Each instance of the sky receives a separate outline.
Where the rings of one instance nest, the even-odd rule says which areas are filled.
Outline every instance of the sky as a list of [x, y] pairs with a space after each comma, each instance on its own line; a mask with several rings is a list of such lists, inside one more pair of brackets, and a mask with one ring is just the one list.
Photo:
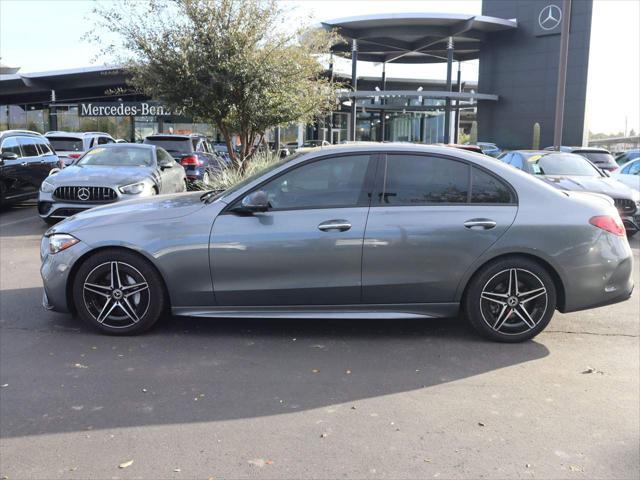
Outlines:
[[[624, 131], [626, 122], [627, 130], [640, 131], [640, 0], [594, 0], [589, 69], [587, 123], [590, 131], [608, 133]], [[0, 58], [3, 64], [21, 67], [21, 72], [32, 72], [98, 65], [105, 61], [96, 58], [98, 47], [80, 39], [91, 27], [91, 12], [96, 0], [0, 0]], [[355, 15], [395, 12], [429, 12], [481, 14], [481, 0], [283, 0], [284, 5], [290, 8], [292, 22], [313, 24], [324, 20]], [[387, 77], [445, 78], [445, 65], [416, 66], [387, 65]], [[463, 62], [462, 74], [463, 80], [477, 80], [478, 62]], [[361, 62], [359, 75], [381, 75], [381, 66]], [[346, 72], [350, 71], [349, 62], [344, 60], [335, 67]]]

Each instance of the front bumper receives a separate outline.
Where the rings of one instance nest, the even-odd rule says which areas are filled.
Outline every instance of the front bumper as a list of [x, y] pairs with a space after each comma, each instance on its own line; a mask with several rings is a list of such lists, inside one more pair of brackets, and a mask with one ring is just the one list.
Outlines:
[[69, 283], [69, 277], [77, 260], [89, 251], [89, 247], [82, 241], [65, 250], [51, 255], [48, 250], [49, 246], [49, 241], [47, 237], [43, 237], [41, 243], [41, 249], [40, 254], [42, 262], [40, 271], [43, 282], [44, 291], [43, 296], [43, 305], [45, 309], [60, 312], [69, 312], [73, 306], [68, 304], [67, 295], [67, 289], [72, 287]]

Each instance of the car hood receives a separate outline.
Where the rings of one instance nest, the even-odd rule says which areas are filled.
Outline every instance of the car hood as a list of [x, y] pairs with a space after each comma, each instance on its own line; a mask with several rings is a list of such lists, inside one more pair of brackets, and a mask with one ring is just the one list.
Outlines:
[[111, 225], [130, 224], [130, 223], [147, 224], [182, 217], [193, 213], [203, 208], [206, 204], [199, 199], [203, 192], [182, 193], [142, 198], [119, 202], [90, 209], [72, 216], [51, 228], [47, 233], [69, 233], [89, 227], [103, 227]]
[[88, 166], [72, 165], [49, 177], [46, 181], [57, 186], [121, 186], [140, 181], [152, 177], [155, 171], [152, 167], [124, 167], [102, 166]]
[[638, 200], [638, 195], [630, 188], [615, 179], [606, 177], [567, 176], [554, 176], [549, 175], [537, 177], [560, 190], [579, 191], [603, 194], [610, 196], [613, 198]]

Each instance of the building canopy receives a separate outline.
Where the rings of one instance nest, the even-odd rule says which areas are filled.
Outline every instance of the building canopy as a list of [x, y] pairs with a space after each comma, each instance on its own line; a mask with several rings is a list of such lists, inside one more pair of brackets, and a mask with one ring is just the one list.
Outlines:
[[348, 43], [341, 42], [333, 46], [332, 50], [336, 55], [350, 56], [352, 39], [358, 41], [358, 60], [380, 63], [438, 63], [447, 61], [447, 42], [452, 38], [454, 46], [454, 60], [464, 61], [478, 58], [480, 45], [487, 35], [493, 32], [508, 30], [517, 28], [517, 21], [479, 15], [428, 13], [403, 13], [399, 14], [379, 14], [349, 17], [321, 22], [324, 29], [336, 29]]

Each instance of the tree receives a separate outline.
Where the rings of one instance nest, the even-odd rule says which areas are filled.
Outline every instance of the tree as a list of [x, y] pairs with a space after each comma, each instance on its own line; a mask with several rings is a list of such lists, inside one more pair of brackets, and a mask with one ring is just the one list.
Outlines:
[[[269, 128], [291, 122], [308, 122], [336, 106], [336, 87], [323, 74], [322, 56], [328, 54], [332, 44], [337, 41], [337, 35], [317, 29], [288, 29], [281, 8], [272, 0], [123, 0], [106, 6], [98, 5], [94, 10], [98, 33], [89, 38], [106, 46], [102, 52], [113, 56], [130, 71], [132, 85], [138, 90], [199, 121], [214, 124], [224, 137], [234, 165], [241, 172], [246, 168], [245, 161], [251, 158]], [[232, 144], [232, 135], [238, 135], [241, 143], [240, 153], [236, 153]]]

